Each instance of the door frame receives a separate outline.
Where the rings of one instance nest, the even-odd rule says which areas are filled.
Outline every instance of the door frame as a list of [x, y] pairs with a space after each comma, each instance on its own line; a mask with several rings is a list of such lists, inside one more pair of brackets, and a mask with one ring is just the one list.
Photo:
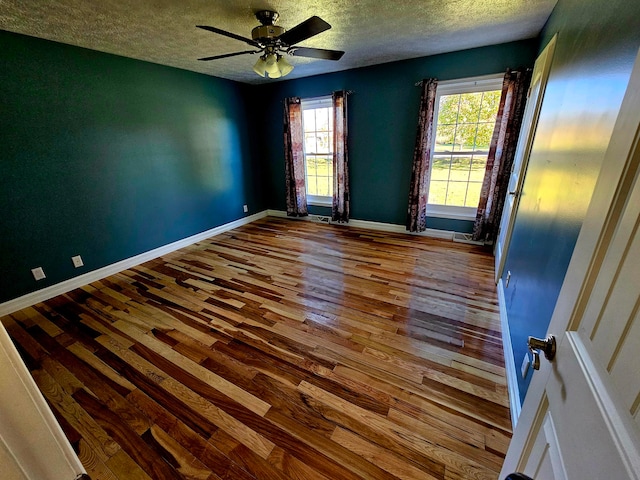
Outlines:
[[[502, 276], [520, 201], [521, 194], [538, 123], [539, 116], [545, 93], [555, 49], [558, 34], [556, 33], [541, 52], [536, 61], [543, 61], [540, 85], [540, 91], [533, 106], [532, 120], [526, 130], [521, 130], [518, 142], [522, 144], [522, 159], [519, 166], [518, 180], [514, 191], [504, 193], [507, 198], [504, 204], [506, 208], [509, 195], [514, 195], [512, 209], [503, 208], [502, 217], [500, 223], [506, 220], [506, 230], [503, 243], [499, 243], [500, 233], [497, 237], [494, 252], [497, 262], [495, 266], [495, 280], [496, 284]], [[513, 173], [512, 171], [509, 176], [509, 183]], [[529, 101], [530, 89], [527, 96]], [[530, 108], [529, 104], [525, 108]], [[513, 166], [515, 168], [515, 158]]]
[[0, 450], [4, 450], [2, 470], [10, 478], [18, 478], [48, 480], [64, 479], [73, 480], [86, 473], [84, 468], [10, 338], [2, 323], [0, 324], [0, 408]]
[[[592, 198], [577, 241], [548, 330], [561, 342], [567, 330], [575, 330], [581, 321], [597, 278], [630, 194], [630, 190], [640, 172], [640, 122], [638, 116], [640, 109], [640, 53], [639, 49], [622, 104], [596, 184]], [[504, 478], [508, 473], [519, 471], [532, 446], [532, 432], [536, 432], [544, 416], [545, 387], [552, 370], [550, 363], [543, 360], [540, 371], [535, 373], [525, 399], [503, 467], [500, 478]], [[620, 419], [611, 418], [612, 427], [620, 437], [631, 436], [628, 425]], [[640, 459], [632, 452], [629, 461], [640, 471]]]

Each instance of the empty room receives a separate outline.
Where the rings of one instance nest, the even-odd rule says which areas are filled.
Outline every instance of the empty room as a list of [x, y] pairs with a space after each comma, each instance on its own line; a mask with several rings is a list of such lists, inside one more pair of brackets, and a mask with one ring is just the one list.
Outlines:
[[617, 0], [412, 0], [403, 2], [179, 1], [4, 0], [0, 7], [0, 426], [3, 480], [215, 479], [630, 479], [640, 477], [640, 375], [635, 364], [640, 341], [640, 3]]

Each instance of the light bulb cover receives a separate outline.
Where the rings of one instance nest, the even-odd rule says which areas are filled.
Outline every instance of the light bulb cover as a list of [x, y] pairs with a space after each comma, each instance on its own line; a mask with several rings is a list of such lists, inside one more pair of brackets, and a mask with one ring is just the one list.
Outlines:
[[294, 68], [291, 64], [289, 64], [285, 58], [286, 57], [282, 57], [278, 60], [278, 64], [281, 74], [282, 78], [283, 77], [289, 74]]
[[261, 56], [253, 67], [254, 72], [259, 75], [263, 77], [265, 76], [266, 68], [266, 62], [264, 58], [262, 57]]
[[275, 73], [278, 72], [279, 74], [278, 59], [276, 55], [277, 54], [271, 54], [267, 55], [265, 60], [266, 64], [265, 67], [265, 71], [269, 74]]

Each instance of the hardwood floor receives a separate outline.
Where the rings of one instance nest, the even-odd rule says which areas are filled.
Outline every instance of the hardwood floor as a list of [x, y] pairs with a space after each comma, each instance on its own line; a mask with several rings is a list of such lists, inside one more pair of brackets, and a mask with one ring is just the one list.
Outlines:
[[448, 479], [497, 479], [511, 433], [492, 257], [478, 247], [439, 240], [298, 221], [268, 218], [220, 235], [1, 319], [91, 477], [97, 479]]

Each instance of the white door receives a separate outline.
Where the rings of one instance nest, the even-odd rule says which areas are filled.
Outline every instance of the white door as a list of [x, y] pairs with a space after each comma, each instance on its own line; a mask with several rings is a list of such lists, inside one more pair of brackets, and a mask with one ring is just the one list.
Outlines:
[[1, 322], [0, 325], [0, 478], [8, 480], [73, 480], [80, 477], [85, 471], [38, 388], [15, 348]]
[[518, 471], [537, 479], [592, 479], [623, 480], [640, 478], [640, 371], [638, 364], [640, 340], [640, 58], [639, 54], [611, 140], [586, 218], [579, 236], [548, 331], [558, 337], [558, 352], [552, 363], [542, 360], [541, 370], [534, 374], [500, 477]]
[[536, 60], [533, 71], [518, 142], [511, 171], [508, 190], [505, 200], [498, 236], [495, 248], [495, 276], [496, 283], [501, 276], [514, 224], [521, 191], [538, 120], [540, 108], [543, 98], [555, 47], [557, 34], [555, 35]]

